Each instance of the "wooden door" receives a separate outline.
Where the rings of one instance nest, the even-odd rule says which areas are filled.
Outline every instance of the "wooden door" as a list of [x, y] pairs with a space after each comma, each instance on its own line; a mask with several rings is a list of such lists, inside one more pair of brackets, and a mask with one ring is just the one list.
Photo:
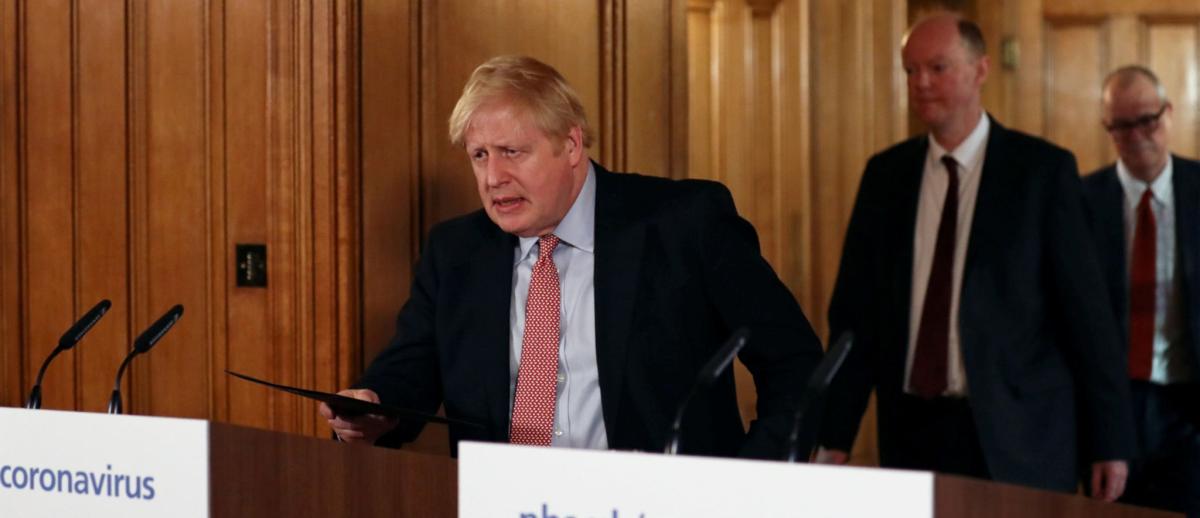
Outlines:
[[1009, 63], [1010, 88], [1007, 111], [1014, 115], [1016, 126], [1066, 147], [1076, 153], [1081, 172], [1085, 174], [1115, 160], [1115, 151], [1101, 125], [1101, 82], [1110, 71], [1122, 65], [1139, 64], [1147, 66], [1158, 74], [1175, 108], [1172, 141], [1173, 153], [1196, 157], [1200, 136], [1197, 126], [1197, 111], [1200, 106], [1200, 3], [1192, 0], [1021, 0], [1013, 3], [1008, 13], [1010, 32], [1015, 35], [1018, 52], [1015, 63]]

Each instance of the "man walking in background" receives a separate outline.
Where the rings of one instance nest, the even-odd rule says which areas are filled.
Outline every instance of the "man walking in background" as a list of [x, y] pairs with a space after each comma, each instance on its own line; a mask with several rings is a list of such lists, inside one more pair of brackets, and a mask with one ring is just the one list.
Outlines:
[[1084, 181], [1099, 258], [1126, 353], [1139, 455], [1133, 460], [1127, 489], [1122, 501], [1188, 513], [1192, 517], [1200, 517], [1200, 311], [1200, 173], [1200, 163], [1172, 155], [1168, 149], [1172, 127], [1172, 106], [1155, 73], [1141, 66], [1125, 66], [1111, 73], [1103, 84], [1103, 123], [1119, 156], [1118, 161], [1091, 174]]
[[911, 109], [930, 131], [876, 154], [867, 164], [849, 224], [829, 316], [832, 337], [853, 330], [857, 342], [831, 389], [819, 461], [846, 462], [871, 390], [877, 389], [880, 457], [883, 466], [953, 473], [1073, 493], [1082, 474], [1096, 497], [1111, 501], [1122, 494], [1133, 444], [1128, 392], [1113, 320], [1088, 230], [1075, 157], [1048, 142], [1004, 128], [983, 111], [979, 94], [990, 69], [981, 32], [976, 24], [946, 12], [922, 19], [911, 28], [901, 49]]

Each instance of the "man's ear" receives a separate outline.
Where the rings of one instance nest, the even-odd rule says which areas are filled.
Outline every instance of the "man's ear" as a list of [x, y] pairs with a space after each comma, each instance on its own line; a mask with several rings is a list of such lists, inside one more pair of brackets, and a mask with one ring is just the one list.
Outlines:
[[983, 55], [978, 60], [975, 66], [977, 75], [977, 85], [982, 86], [988, 76], [990, 69], [990, 61], [987, 55]]
[[569, 161], [572, 167], [577, 166], [584, 157], [584, 148], [582, 140], [582, 129], [578, 126], [573, 126], [568, 132], [564, 144], [564, 152], [568, 154]]

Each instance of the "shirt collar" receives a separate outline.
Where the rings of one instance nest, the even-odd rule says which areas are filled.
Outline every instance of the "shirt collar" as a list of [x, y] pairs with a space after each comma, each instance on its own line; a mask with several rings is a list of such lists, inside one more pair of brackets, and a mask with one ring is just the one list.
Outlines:
[[1159, 175], [1149, 184], [1133, 176], [1125, 165], [1118, 158], [1117, 167], [1117, 174], [1126, 195], [1127, 202], [1134, 206], [1140, 203], [1140, 199], [1147, 187], [1151, 189], [1153, 198], [1161, 204], [1169, 206], [1173, 196], [1173, 157], [1168, 156], [1168, 160]]
[[946, 153], [953, 157], [960, 166], [959, 171], [960, 176], [976, 171], [983, 158], [984, 150], [990, 127], [990, 122], [986, 112], [982, 112], [978, 123], [969, 135], [952, 151], [946, 151], [931, 134], [928, 138], [929, 144], [929, 157], [939, 162]]
[[[594, 165], [589, 162], [587, 174], [582, 188], [568, 212], [552, 232], [561, 242], [589, 253], [593, 253], [594, 249], [595, 219], [595, 201], [596, 185]], [[528, 256], [531, 250], [537, 242], [539, 237], [519, 237], [520, 252], [517, 262]]]

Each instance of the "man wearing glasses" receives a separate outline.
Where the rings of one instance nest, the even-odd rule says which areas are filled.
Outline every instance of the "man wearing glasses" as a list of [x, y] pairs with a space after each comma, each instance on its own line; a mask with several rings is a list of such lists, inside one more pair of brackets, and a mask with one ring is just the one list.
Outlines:
[[1140, 457], [1133, 462], [1124, 501], [1189, 513], [1193, 517], [1200, 517], [1200, 369], [1200, 270], [1200, 163], [1169, 154], [1172, 106], [1155, 74], [1142, 66], [1125, 66], [1110, 74], [1103, 85], [1103, 122], [1120, 157], [1117, 163], [1096, 171], [1085, 180], [1086, 193], [1092, 209], [1093, 230], [1113, 308], [1125, 343]]

